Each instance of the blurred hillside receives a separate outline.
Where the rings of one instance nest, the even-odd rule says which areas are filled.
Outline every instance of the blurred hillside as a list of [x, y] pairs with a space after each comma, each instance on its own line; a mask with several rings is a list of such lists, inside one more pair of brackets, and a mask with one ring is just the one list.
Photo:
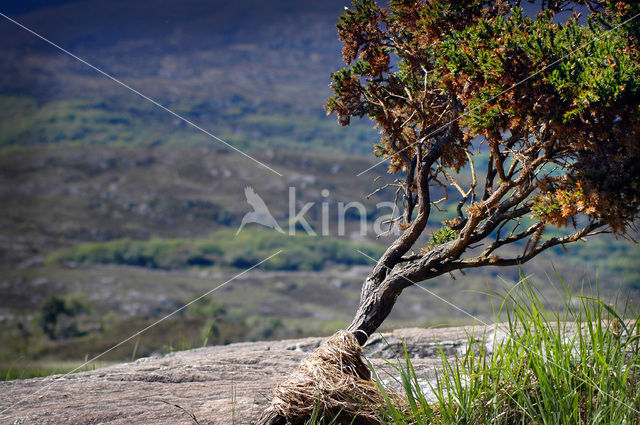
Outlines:
[[[119, 360], [188, 347], [241, 341], [328, 334], [348, 323], [357, 304], [361, 284], [372, 263], [355, 250], [359, 248], [375, 258], [391, 239], [377, 238], [370, 224], [389, 210], [376, 210], [376, 202], [393, 201], [393, 191], [382, 191], [368, 200], [364, 197], [391, 180], [381, 166], [358, 178], [355, 174], [375, 164], [371, 152], [377, 133], [366, 120], [343, 129], [321, 109], [328, 95], [329, 74], [340, 66], [340, 48], [334, 24], [347, 1], [204, 1], [152, 0], [143, 2], [90, 0], [86, 1], [27, 2], [9, 9], [17, 20], [94, 65], [276, 169], [282, 177], [268, 171], [4, 19], [0, 18], [0, 297], [0, 369], [13, 370], [8, 377], [47, 373], [31, 363], [45, 359], [74, 361], [97, 354], [282, 248], [284, 253], [109, 354], [108, 360]], [[548, 284], [547, 274], [554, 275], [551, 260], [568, 285], [599, 282], [602, 295], [632, 302], [640, 292], [639, 249], [628, 241], [605, 238], [550, 252], [523, 267], [543, 287], [551, 305], [557, 304], [564, 290]], [[487, 268], [424, 283], [426, 288], [485, 320], [491, 319], [492, 301], [486, 291], [510, 288], [519, 278], [518, 268]], [[329, 236], [284, 236], [254, 224], [235, 234], [244, 214], [250, 210], [243, 192], [246, 186], [253, 187], [285, 230], [290, 212], [288, 187], [295, 187], [297, 212], [309, 201], [315, 204], [305, 216], [317, 231], [322, 225], [322, 203], [327, 203], [332, 218]], [[398, 326], [470, 323], [470, 319], [417, 287], [407, 289], [386, 325]], [[334, 217], [338, 202], [360, 201], [366, 206], [367, 235], [359, 235], [359, 214], [348, 214], [344, 236], [339, 234]], [[438, 211], [433, 230], [439, 227], [438, 219], [451, 218], [455, 204]]]
[[[176, 1], [155, 0], [144, 2], [90, 0], [39, 9], [20, 17], [20, 21], [66, 49], [241, 149], [260, 150], [268, 148], [369, 153], [376, 134], [366, 122], [345, 130], [339, 127], [333, 118], [325, 116], [323, 105], [329, 94], [329, 75], [340, 66], [340, 48], [334, 24], [347, 1], [305, 2], [240, 0], [232, 2]], [[0, 146], [57, 144], [204, 145], [224, 146], [131, 92], [4, 19], [0, 24], [0, 104], [2, 110]]]
[[[389, 197], [383, 193], [366, 201], [363, 196], [384, 182], [348, 178], [373, 163], [367, 158], [329, 155], [321, 153], [276, 153], [259, 157], [283, 172], [284, 179], [260, 167], [247, 167], [243, 156], [203, 148], [68, 146], [5, 149], [0, 157], [0, 293], [0, 366], [11, 378], [66, 370], [32, 365], [34, 361], [72, 362], [102, 352], [281, 249], [283, 253], [107, 355], [106, 360], [114, 361], [178, 349], [231, 342], [326, 334], [345, 326], [349, 322], [371, 262], [356, 250], [377, 258], [390, 238], [376, 239], [370, 223], [389, 210], [376, 210], [376, 203]], [[602, 238], [592, 242], [550, 252], [525, 265], [524, 271], [540, 284], [551, 305], [558, 305], [565, 291], [559, 284], [550, 261], [576, 293], [582, 280], [594, 284], [598, 275], [602, 297], [612, 300], [620, 289], [622, 302], [632, 302], [637, 296], [637, 248], [628, 242]], [[434, 293], [490, 322], [493, 308], [489, 291], [503, 292], [518, 280], [518, 268], [483, 268], [463, 275], [443, 276], [423, 284], [428, 289], [407, 288], [385, 325], [389, 327], [470, 323], [471, 319], [435, 298]], [[252, 223], [235, 235], [242, 216], [250, 210], [242, 190], [250, 184], [266, 201], [278, 222], [287, 229], [289, 185], [296, 188], [296, 211], [307, 203], [314, 203], [305, 216], [316, 230], [321, 229], [322, 203], [327, 204], [332, 218], [340, 201], [363, 200], [369, 224], [366, 235], [360, 236], [358, 214], [348, 215], [343, 238], [331, 217], [330, 236], [308, 236], [300, 228], [297, 236], [284, 235]], [[330, 190], [328, 198], [321, 195], [322, 189]], [[440, 213], [443, 219], [454, 210]]]

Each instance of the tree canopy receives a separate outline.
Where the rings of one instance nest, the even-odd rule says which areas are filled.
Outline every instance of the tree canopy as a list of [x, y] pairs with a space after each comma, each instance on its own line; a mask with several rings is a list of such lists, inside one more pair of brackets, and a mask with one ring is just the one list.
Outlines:
[[[345, 126], [355, 117], [369, 116], [382, 134], [373, 154], [388, 162], [388, 172], [398, 174], [397, 193], [404, 213], [394, 223], [403, 231], [382, 257], [364, 285], [359, 311], [349, 329], [369, 335], [385, 318], [403, 287], [454, 270], [491, 265], [522, 264], [549, 247], [574, 242], [605, 231], [625, 236], [632, 227], [640, 207], [640, 6], [634, 1], [543, 1], [536, 17], [526, 17], [519, 0], [477, 0], [441, 1], [391, 0], [385, 8], [370, 0], [357, 0], [343, 13], [337, 26], [346, 66], [331, 75], [334, 94], [325, 106]], [[448, 188], [457, 193], [457, 218], [446, 221], [419, 253], [409, 252], [427, 227], [437, 188]], [[499, 248], [519, 241], [524, 246], [520, 254], [503, 257]], [[548, 236], [550, 226], [567, 227], [562, 236]], [[478, 168], [478, 152], [485, 152], [482, 169]]]

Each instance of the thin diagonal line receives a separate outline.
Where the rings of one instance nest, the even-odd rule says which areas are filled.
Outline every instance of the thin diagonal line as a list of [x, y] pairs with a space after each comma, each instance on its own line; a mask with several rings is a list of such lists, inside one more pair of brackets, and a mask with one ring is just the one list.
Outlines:
[[[482, 320], [431, 291], [415, 282], [402, 274], [399, 276], [401, 277], [409, 282], [413, 285], [427, 292], [433, 296], [462, 312], [468, 316], [488, 327], [495, 327], [496, 331], [499, 330], [499, 323], [495, 322], [492, 326]], [[599, 386], [594, 382], [590, 382], [578, 376], [554, 362], [547, 359], [543, 359], [588, 385], [592, 385], [594, 387], [601, 393], [625, 406], [630, 409], [640, 414], [640, 411], [611, 395], [601, 390]], [[542, 358], [542, 355], [529, 349], [517, 340], [512, 338], [507, 332], [506, 336], [530, 354], [533, 354]], [[378, 264], [380, 264], [378, 260], [376, 260], [367, 254], [359, 250], [356, 251]], [[393, 270], [382, 263], [381, 265], [391, 272]]]
[[283, 176], [282, 174], [267, 165], [230, 144], [219, 137], [206, 130], [156, 101], [102, 70], [79, 57], [55, 43], [17, 21], [0, 12], [1, 16], [37, 37], [89, 67], [113, 81], [129, 90], [179, 119], [191, 126], [251, 160], [281, 177]]
[[[475, 111], [490, 102], [496, 99], [502, 95], [550, 68], [567, 58], [567, 57], [600, 39], [610, 32], [630, 22], [640, 16], [640, 12], [634, 16], [614, 27], [608, 30], [605, 30], [601, 35], [571, 51], [555, 61], [530, 75], [479, 105], [461, 114], [454, 119], [444, 124], [440, 127], [417, 141], [394, 153], [394, 155], [404, 151], [410, 148], [420, 142], [427, 139], [449, 125], [457, 121]], [[381, 164], [389, 160], [389, 156], [356, 175], [358, 177]]]
[[89, 364], [134, 338], [186, 308], [201, 299], [207, 296], [234, 280], [259, 266], [284, 251], [279, 249], [278, 251], [247, 269], [237, 274], [228, 280], [205, 293], [186, 304], [174, 311], [134, 334], [100, 354], [96, 356], [69, 372], [56, 378], [51, 382], [35, 392], [23, 398], [0, 412], [2, 414], [16, 406], [40, 393], [51, 386], [57, 381], [62, 379], [68, 375], [75, 372]]

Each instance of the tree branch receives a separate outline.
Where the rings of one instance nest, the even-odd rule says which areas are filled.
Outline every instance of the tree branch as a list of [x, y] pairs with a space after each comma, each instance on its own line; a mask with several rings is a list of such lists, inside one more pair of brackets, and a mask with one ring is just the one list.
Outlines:
[[[554, 246], [574, 242], [587, 235], [594, 230], [605, 225], [599, 222], [593, 222], [578, 232], [560, 238], [556, 237], [552, 238], [540, 245], [517, 257], [508, 259], [502, 259], [496, 256], [487, 255], [482, 255], [467, 259], [455, 260], [448, 263], [446, 267], [447, 271], [457, 270], [459, 269], [480, 267], [489, 265], [500, 266], [509, 266], [523, 264], [539, 254], [543, 251]], [[533, 233], [540, 229], [535, 229]]]

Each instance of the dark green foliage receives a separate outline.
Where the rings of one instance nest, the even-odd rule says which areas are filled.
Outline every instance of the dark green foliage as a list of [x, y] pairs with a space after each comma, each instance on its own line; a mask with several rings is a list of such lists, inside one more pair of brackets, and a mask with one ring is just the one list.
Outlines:
[[457, 233], [449, 227], [445, 226], [432, 233], [431, 237], [429, 241], [429, 246], [434, 247], [455, 239], [457, 237]]
[[73, 315], [66, 307], [64, 300], [54, 296], [52, 296], [45, 301], [41, 308], [41, 312], [40, 325], [44, 333], [51, 339], [55, 339], [56, 335], [56, 328], [59, 315]]
[[[71, 320], [64, 321], [64, 318], [71, 319], [82, 313], [87, 313], [90, 311], [89, 307], [76, 298], [69, 299], [69, 300], [55, 296], [49, 296], [42, 305], [40, 309], [40, 313], [39, 324], [42, 330], [49, 339], [65, 338], [77, 336], [81, 333], [77, 328], [76, 322]], [[26, 329], [22, 323], [19, 323], [20, 330], [24, 333]]]

